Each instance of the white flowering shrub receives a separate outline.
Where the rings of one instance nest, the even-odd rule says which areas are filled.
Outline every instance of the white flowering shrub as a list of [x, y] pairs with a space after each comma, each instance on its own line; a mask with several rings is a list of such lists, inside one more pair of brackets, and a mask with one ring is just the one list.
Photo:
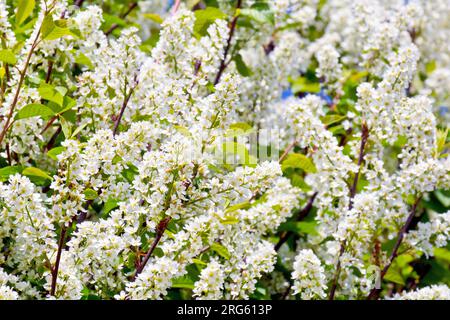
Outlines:
[[0, 299], [450, 299], [450, 168], [448, 124], [450, 117], [450, 2], [446, 0], [270, 0], [122, 1], [0, 0]]

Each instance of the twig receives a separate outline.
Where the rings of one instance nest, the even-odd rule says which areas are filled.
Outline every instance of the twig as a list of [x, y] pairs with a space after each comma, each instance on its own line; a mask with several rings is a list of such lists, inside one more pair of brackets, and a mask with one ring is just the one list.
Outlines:
[[297, 141], [295, 141], [291, 143], [284, 151], [279, 160], [279, 163], [281, 163], [287, 156], [290, 151], [294, 148], [297, 143]]
[[53, 61], [49, 60], [48, 61], [48, 66], [45, 82], [48, 83], [50, 82], [51, 76], [53, 69]]
[[[315, 192], [308, 201], [306, 205], [303, 209], [298, 212], [297, 216], [296, 221], [300, 221], [304, 219], [309, 213], [313, 207], [313, 203], [318, 193], [316, 192]], [[289, 238], [293, 233], [294, 232], [289, 231], [282, 234], [277, 244], [275, 246], [273, 250], [278, 251], [281, 247]]]
[[25, 77], [31, 58], [38, 44], [41, 32], [39, 28], [30, 50], [28, 54], [23, 68], [20, 74], [19, 82], [18, 82], [16, 91], [10, 108], [9, 112], [7, 116], [6, 121], [0, 134], [0, 146], [3, 141], [8, 129], [10, 128], [10, 123], [16, 106], [18, 102], [21, 90], [22, 85], [25, 79]]
[[[133, 10], [134, 9], [137, 7], [138, 3], [136, 2], [130, 4], [127, 11], [119, 17], [122, 19], [126, 18]], [[105, 32], [106, 37], [107, 36], [110, 35], [115, 29], [119, 27], [119, 25], [115, 23]]]
[[[361, 141], [359, 154], [358, 161], [358, 167], [359, 167], [358, 171], [355, 175], [353, 183], [350, 192], [349, 206], [348, 210], [351, 210], [353, 207], [353, 201], [356, 194], [357, 186], [361, 169], [361, 166], [364, 160], [365, 153], [365, 149], [367, 142], [369, 134], [369, 129], [363, 121], [362, 125], [361, 136]], [[347, 242], [345, 239], [341, 244], [338, 258], [336, 266], [336, 272], [334, 277], [332, 283], [329, 294], [329, 300], [334, 300], [336, 290], [341, 269], [341, 258], [344, 253], [346, 248]]]
[[58, 273], [62, 251], [64, 245], [66, 232], [66, 227], [63, 226], [61, 229], [60, 238], [59, 240], [57, 254], [55, 264], [51, 271], [52, 278], [51, 285], [50, 295], [54, 296], [55, 294], [57, 282]]
[[[387, 264], [384, 267], [380, 274], [379, 282], [381, 283], [393, 262], [398, 255], [398, 251], [406, 233], [407, 232], [412, 221], [416, 213], [417, 208], [420, 201], [422, 197], [418, 196], [412, 207], [409, 215], [405, 223], [398, 233], [397, 240], [388, 260]], [[378, 298], [382, 288], [373, 288], [370, 292], [367, 298], [369, 300], [374, 300]]]
[[113, 131], [113, 136], [117, 135], [118, 127], [123, 116], [124, 112], [133, 93], [136, 86], [135, 86], [131, 88], [128, 94], [128, 95], [125, 96], [122, 105], [118, 118], [116, 120]]
[[362, 124], [361, 141], [359, 154], [358, 165], [359, 169], [355, 176], [352, 187], [351, 186], [350, 195], [349, 209], [350, 211], [353, 207], [353, 201], [356, 194], [357, 186], [361, 169], [362, 162], [364, 161], [365, 150], [365, 146], [366, 146], [369, 134], [369, 130], [366, 124], [364, 123]]
[[61, 132], [63, 127], [59, 126], [58, 127], [52, 136], [47, 144], [45, 145], [44, 150], [45, 151], [49, 151], [53, 146], [58, 136]]
[[[223, 58], [220, 65], [219, 70], [215, 79], [214, 84], [214, 85], [218, 84], [222, 75], [222, 74], [226, 68], [226, 62], [228, 53], [231, 47], [232, 38], [233, 38], [237, 23], [238, 17], [239, 16], [235, 15], [232, 20], [229, 35], [225, 49]], [[242, 0], [237, 0], [236, 10], [241, 8], [242, 2]]]
[[79, 7], [80, 9], [83, 4], [84, 0], [76, 0], [74, 4], [78, 7]]
[[11, 159], [11, 155], [9, 146], [9, 142], [6, 143], [6, 147], [7, 159], [10, 166], [12, 163]]
[[176, 13], [180, 6], [181, 2], [181, 0], [176, 0], [171, 12], [172, 15]]
[[164, 217], [159, 223], [156, 230], [156, 235], [154, 240], [150, 248], [146, 254], [142, 262], [139, 263], [137, 268], [136, 269], [135, 273], [132, 278], [132, 281], [134, 281], [138, 275], [142, 272], [144, 268], [151, 256], [157, 246], [163, 235], [168, 225], [171, 220], [171, 217]]

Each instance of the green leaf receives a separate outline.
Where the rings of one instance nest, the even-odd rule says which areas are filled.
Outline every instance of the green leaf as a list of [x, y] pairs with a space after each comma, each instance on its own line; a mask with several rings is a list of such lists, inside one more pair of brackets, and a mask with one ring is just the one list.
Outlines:
[[307, 234], [316, 235], [317, 233], [316, 229], [317, 225], [318, 224], [314, 221], [308, 222], [310, 221], [290, 221], [284, 223], [279, 226], [278, 230], [281, 231], [290, 231], [299, 234]]
[[6, 73], [6, 69], [4, 67], [0, 67], [0, 80], [4, 80], [3, 79]]
[[302, 154], [292, 153], [291, 155], [290, 153], [282, 163], [282, 170], [284, 171], [288, 168], [298, 168], [308, 173], [314, 173], [318, 172], [314, 164], [311, 159]]
[[436, 62], [437, 61], [433, 60], [429, 62], [428, 62], [425, 67], [427, 74], [429, 74], [433, 72], [436, 68]]
[[441, 192], [440, 190], [436, 190], [434, 193], [436, 197], [439, 201], [444, 207], [450, 207], [450, 197], [448, 197]]
[[201, 1], [202, 0], [187, 0], [186, 2], [186, 6], [190, 9], [191, 9]]
[[262, 24], [269, 23], [269, 24], [274, 25], [275, 21], [274, 13], [272, 11], [268, 10], [266, 6], [263, 6], [259, 7], [255, 7], [242, 9], [238, 9], [236, 14], [239, 16], [243, 16], [248, 18], [258, 23]]
[[207, 34], [207, 30], [210, 25], [217, 19], [224, 19], [228, 16], [217, 8], [209, 7], [203, 10], [197, 10], [194, 12], [196, 20], [194, 24], [194, 35], [198, 38]]
[[118, 200], [111, 198], [109, 198], [105, 203], [103, 207], [103, 213], [106, 215], [110, 212], [118, 207]]
[[164, 20], [159, 14], [151, 13], [145, 13], [142, 15], [146, 18], [151, 20], [156, 23], [161, 24]]
[[319, 93], [320, 91], [320, 83], [316, 82], [311, 82], [305, 77], [300, 77], [293, 81], [292, 82], [292, 88], [291, 88], [294, 94], [301, 93], [307, 93], [305, 92], [312, 93]]
[[321, 119], [324, 124], [324, 125], [329, 126], [329, 125], [337, 123], [342, 121], [346, 119], [346, 116], [341, 115], [337, 114], [333, 114], [331, 115], [327, 115], [322, 117]]
[[16, 120], [29, 118], [38, 116], [43, 117], [49, 117], [55, 115], [55, 114], [50, 108], [46, 106], [41, 104], [33, 103], [34, 104], [29, 104], [20, 109], [17, 113], [15, 117]]
[[220, 220], [221, 224], [228, 225], [230, 225], [235, 224], [239, 222], [239, 221], [240, 220], [235, 217], [225, 217]]
[[48, 40], [55, 40], [61, 38], [65, 36], [71, 36], [75, 38], [79, 38], [79, 35], [72, 30], [68, 28], [63, 28], [56, 26], [51, 30], [51, 32], [43, 39]]
[[38, 90], [39, 94], [40, 94], [41, 98], [46, 100], [51, 101], [59, 105], [59, 106], [63, 106], [64, 98], [60, 91], [55, 89], [55, 87], [51, 85], [46, 83], [42, 83]]
[[437, 148], [436, 150], [438, 155], [445, 149], [446, 145], [446, 141], [448, 136], [449, 130], [449, 128], [446, 128], [446, 130], [438, 130], [437, 133]]
[[9, 178], [9, 176], [19, 173], [21, 173], [22, 169], [22, 167], [20, 166], [8, 166], [0, 169], [0, 182], [3, 182], [8, 180]]
[[239, 123], [235, 123], [230, 125], [228, 130], [226, 132], [225, 136], [229, 137], [232, 136], [237, 136], [246, 135], [256, 130], [250, 125], [247, 123], [241, 122]]
[[23, 170], [22, 175], [30, 177], [35, 177], [42, 178], [48, 180], [52, 180], [52, 177], [42, 170], [34, 167], [28, 167]]
[[307, 184], [301, 175], [295, 173], [290, 176], [292, 186], [296, 187], [301, 189], [301, 190], [306, 192], [311, 191], [311, 187]]
[[88, 188], [84, 190], [85, 199], [88, 200], [93, 200], [97, 198], [98, 197], [98, 193], [94, 190], [90, 188]]
[[59, 117], [59, 118], [61, 125], [62, 130], [66, 139], [69, 139], [71, 137], [72, 133], [72, 128], [70, 122], [68, 121], [63, 117]]
[[401, 274], [397, 269], [393, 268], [389, 268], [387, 272], [384, 277], [385, 280], [398, 284], [403, 285], [404, 287], [405, 283], [405, 280], [404, 280], [402, 275]]
[[192, 280], [187, 276], [183, 276], [172, 280], [172, 288], [193, 289], [194, 289], [194, 281]]
[[0, 50], [0, 61], [11, 65], [15, 65], [17, 61], [17, 59], [15, 55], [11, 50], [7, 49], [4, 49]]
[[248, 209], [251, 205], [249, 201], [244, 201], [246, 202], [239, 203], [229, 207], [225, 210], [225, 213], [229, 213], [242, 209]]
[[17, 25], [21, 25], [31, 14], [32, 13], [35, 6], [35, 0], [19, 0], [18, 2], [17, 9], [15, 17], [16, 23]]
[[191, 261], [197, 265], [203, 266], [207, 266], [207, 263], [199, 259], [194, 259], [196, 258], [192, 259], [193, 260]]
[[188, 137], [192, 137], [192, 133], [185, 127], [177, 125], [174, 125], [174, 128], [179, 132], [185, 136]]
[[41, 38], [44, 39], [49, 35], [54, 28], [55, 26], [52, 15], [50, 14], [49, 14], [45, 16], [41, 27]]
[[231, 256], [227, 248], [216, 242], [211, 245], [211, 249], [221, 256], [227, 260], [229, 260]]
[[81, 125], [75, 129], [71, 135], [72, 138], [77, 136], [89, 123], [85, 123]]
[[252, 72], [245, 63], [241, 55], [242, 54], [237, 54], [233, 57], [233, 61], [235, 62], [238, 72], [244, 77], [248, 77], [252, 75]]
[[448, 249], [444, 248], [435, 248], [434, 251], [434, 255], [437, 260], [439, 260], [443, 261], [448, 264], [450, 264], [450, 252]]
[[231, 154], [235, 157], [239, 157], [239, 160], [236, 160], [238, 163], [251, 166], [251, 165], [255, 165], [257, 164], [257, 160], [254, 156], [250, 155], [248, 150], [246, 146], [242, 144], [232, 141], [228, 141], [222, 144], [222, 151], [226, 154]]
[[78, 64], [84, 65], [88, 67], [90, 69], [94, 69], [94, 67], [91, 61], [87, 56], [80, 52], [76, 58], [75, 57], [75, 62]]
[[66, 150], [66, 148], [62, 146], [58, 147], [53, 148], [47, 152], [47, 155], [54, 160], [57, 160], [57, 156]]

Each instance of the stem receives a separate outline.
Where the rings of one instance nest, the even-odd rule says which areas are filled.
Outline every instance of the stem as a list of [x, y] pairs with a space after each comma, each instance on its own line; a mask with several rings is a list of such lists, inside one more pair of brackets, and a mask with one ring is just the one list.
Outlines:
[[163, 235], [168, 225], [171, 220], [171, 217], [164, 217], [159, 223], [157, 227], [156, 234], [155, 238], [150, 248], [146, 254], [142, 262], [138, 264], [138, 266], [135, 273], [132, 278], [132, 281], [134, 281], [138, 275], [142, 272], [144, 268], [151, 256], [157, 246]]
[[53, 61], [49, 60], [48, 62], [48, 66], [45, 82], [48, 83], [50, 82], [51, 76], [53, 69]]
[[0, 146], [3, 141], [8, 129], [9, 129], [11, 119], [14, 113], [15, 108], [18, 102], [21, 90], [22, 85], [24, 81], [25, 77], [30, 61], [35, 49], [37, 46], [41, 31], [39, 29], [34, 40], [26, 59], [25, 64], [22, 71], [20, 72], [20, 76], [19, 80], [12, 104], [11, 105], [6, 121], [2, 130], [0, 134]]
[[62, 251], [64, 245], [66, 232], [66, 227], [63, 226], [61, 229], [60, 239], [59, 240], [57, 254], [55, 264], [51, 271], [52, 279], [51, 286], [50, 295], [55, 296], [56, 287], [59, 268]]
[[78, 7], [79, 7], [80, 9], [83, 4], [84, 0], [76, 0], [74, 4]]
[[279, 160], [279, 163], [281, 163], [287, 156], [290, 151], [294, 148], [297, 143], [297, 141], [295, 141], [291, 143], [284, 151]]
[[54, 145], [56, 140], [58, 136], [61, 132], [63, 127], [59, 126], [58, 127], [52, 136], [47, 144], [45, 145], [44, 150], [44, 151], [48, 151], [53, 148], [53, 144]]
[[124, 113], [135, 87], [131, 88], [128, 94], [128, 95], [125, 96], [124, 99], [119, 115], [115, 123], [113, 131], [113, 136], [115, 136], [117, 134], [118, 128], [119, 125]]
[[176, 13], [179, 8], [180, 4], [181, 4], [181, 0], [176, 0], [171, 13], [174, 14]]
[[361, 140], [358, 164], [359, 169], [355, 176], [352, 187], [351, 186], [350, 192], [350, 196], [349, 209], [350, 211], [353, 207], [353, 200], [356, 194], [358, 181], [359, 181], [359, 177], [361, 169], [362, 162], [364, 161], [364, 157], [365, 153], [364, 154], [365, 147], [367, 143], [369, 132], [367, 125], [364, 122], [362, 125]]
[[[231, 42], [236, 28], [238, 16], [235, 15], [232, 20], [229, 35], [225, 49], [223, 58], [220, 65], [219, 70], [214, 82], [214, 85], [218, 84], [222, 75], [222, 74], [226, 68], [226, 61], [228, 53], [231, 47]], [[238, 0], [237, 2], [236, 9], [240, 9], [242, 4], [242, 0]]]
[[[381, 272], [379, 281], [381, 282], [388, 271], [393, 262], [398, 255], [398, 251], [406, 233], [409, 229], [411, 223], [416, 213], [418, 205], [422, 197], [420, 196], [416, 198], [416, 199], [412, 207], [409, 215], [405, 223], [398, 233], [397, 240], [388, 260], [387, 264], [386, 264]], [[373, 288], [370, 292], [367, 298], [369, 300], [374, 300], [378, 298], [381, 291], [381, 289]]]
[[[313, 207], [313, 203], [318, 193], [316, 192], [315, 192], [308, 201], [306, 205], [303, 209], [299, 211], [297, 216], [296, 221], [300, 221], [304, 219], [309, 213]], [[280, 248], [288, 239], [293, 233], [294, 232], [289, 231], [282, 234], [278, 242], [274, 248], [277, 252]]]
[[[136, 2], [130, 4], [127, 10], [124, 14], [120, 15], [120, 18], [123, 19], [125, 18], [137, 7], [138, 3]], [[114, 23], [105, 33], [106, 36], [110, 35], [115, 29], [119, 27], [119, 25]]]
[[[367, 125], [363, 121], [362, 126], [361, 137], [360, 152], [359, 150], [358, 164], [359, 168], [357, 173], [355, 175], [353, 183], [350, 192], [349, 206], [348, 210], [352, 210], [353, 206], [353, 200], [356, 194], [361, 168], [361, 166], [364, 160], [365, 150], [366, 145], [368, 140], [369, 132]], [[334, 300], [335, 295], [341, 270], [341, 258], [345, 251], [346, 250], [347, 242], [345, 239], [341, 244], [338, 259], [336, 266], [336, 272], [330, 290], [329, 296], [329, 300]]]

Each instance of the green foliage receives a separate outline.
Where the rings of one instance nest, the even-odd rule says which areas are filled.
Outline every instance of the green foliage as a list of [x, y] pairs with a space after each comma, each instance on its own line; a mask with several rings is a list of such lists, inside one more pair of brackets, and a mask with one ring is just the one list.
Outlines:
[[24, 119], [38, 116], [41, 117], [46, 118], [55, 114], [50, 108], [46, 106], [41, 104], [33, 103], [34, 104], [29, 104], [25, 106], [19, 110], [15, 117], [16, 120]]
[[291, 153], [286, 157], [282, 163], [282, 170], [284, 171], [288, 168], [298, 168], [308, 173], [313, 173], [317, 172], [317, 170], [314, 164], [311, 159], [306, 156], [302, 154], [295, 153]]
[[15, 20], [17, 25], [21, 25], [32, 13], [35, 6], [35, 0], [18, 0], [17, 10], [16, 13]]
[[220, 10], [213, 7], [209, 7], [203, 10], [199, 10], [195, 11], [195, 15], [196, 19], [194, 26], [194, 34], [199, 38], [206, 35], [208, 27], [218, 19], [224, 19], [228, 16]]

